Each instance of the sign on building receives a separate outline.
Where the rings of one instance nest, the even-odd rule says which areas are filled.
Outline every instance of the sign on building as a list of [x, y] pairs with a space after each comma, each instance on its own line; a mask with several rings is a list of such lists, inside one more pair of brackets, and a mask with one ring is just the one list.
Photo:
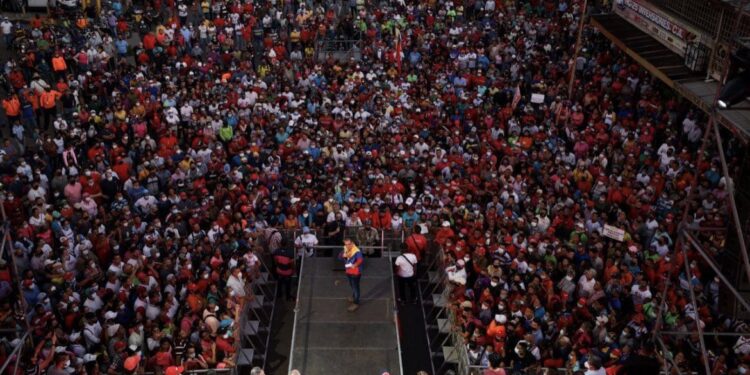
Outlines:
[[659, 40], [669, 48], [683, 57], [688, 43], [695, 41], [699, 41], [707, 45], [712, 45], [710, 38], [704, 38], [702, 33], [691, 27], [684, 22], [670, 15], [644, 0], [616, 0], [615, 12], [645, 32]]

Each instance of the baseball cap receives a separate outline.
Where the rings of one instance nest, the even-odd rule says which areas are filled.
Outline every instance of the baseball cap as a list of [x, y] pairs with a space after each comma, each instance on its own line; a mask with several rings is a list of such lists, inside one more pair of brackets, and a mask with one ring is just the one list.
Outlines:
[[184, 368], [183, 366], [169, 366], [171, 367], [167, 367], [165, 371], [165, 375], [178, 375], [183, 373], [185, 369]]
[[124, 362], [123, 367], [126, 371], [133, 371], [137, 368], [139, 363], [141, 359], [140, 355], [134, 355], [126, 358]]

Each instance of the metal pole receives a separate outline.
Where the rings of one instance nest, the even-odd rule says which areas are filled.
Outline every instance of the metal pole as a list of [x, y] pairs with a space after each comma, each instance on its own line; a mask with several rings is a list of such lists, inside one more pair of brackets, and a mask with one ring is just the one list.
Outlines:
[[568, 99], [572, 101], [574, 81], [575, 81], [576, 71], [575, 67], [579, 53], [581, 45], [582, 33], [584, 26], [588, 3], [588, 0], [584, 0], [583, 6], [581, 12], [581, 17], [578, 30], [576, 43], [574, 51], [572, 68], [571, 75], [569, 83], [568, 92]]
[[703, 257], [705, 261], [714, 271], [720, 279], [724, 284], [723, 286], [727, 287], [742, 305], [750, 312], [750, 304], [746, 300], [734, 287], [730, 281], [726, 278], [710, 256], [706, 254], [700, 243], [696, 240], [694, 236], [688, 232], [685, 232], [684, 234], [694, 249]]
[[[717, 85], [709, 115], [709, 119], [702, 142], [696, 165], [700, 165], [702, 163], [707, 145], [709, 141], [709, 133], [713, 133], [718, 137], [720, 136], [718, 129], [712, 129], [712, 127], [716, 128], [716, 118], [717, 112], [716, 105], [723, 86], [729, 71], [729, 64], [724, 64], [724, 69], [721, 75], [721, 78]], [[675, 248], [680, 247], [683, 254], [686, 273], [689, 280], [693, 278], [687, 262], [687, 253], [684, 247], [680, 245], [684, 242], [683, 237], [690, 228], [686, 228], [686, 223], [690, 206], [697, 184], [697, 177], [691, 183], [691, 187], [687, 198], [684, 203], [684, 207], [683, 216], [680, 224], [679, 235]], [[737, 16], [730, 37], [730, 41], [733, 39], [740, 24], [743, 15], [742, 11], [750, 0], [744, 0], [737, 5]], [[661, 331], [659, 330], [663, 314], [661, 310], [665, 304], [664, 300], [667, 290], [668, 282], [665, 286], [659, 306], [659, 312], [654, 330], [654, 337], [658, 339]], [[706, 374], [710, 373], [707, 361], [707, 356], [703, 331], [698, 322], [696, 324], [698, 332], [701, 349], [704, 359], [704, 363]], [[741, 243], [741, 250], [746, 269], [750, 276], [750, 267], [748, 267], [748, 262], [741, 227], [736, 224]], [[717, 138], [725, 179], [730, 186], [728, 171], [726, 168], [721, 139]], [[692, 288], [688, 288], [691, 298], [697, 316], [697, 306], [694, 292]], [[729, 191], [730, 203], [732, 205], [733, 215], [737, 212], [734, 198], [731, 191]], [[674, 266], [670, 271], [670, 280]], [[739, 223], [738, 216], [736, 222]]]
[[[703, 329], [701, 326], [701, 322], [698, 311], [699, 310], [695, 293], [693, 288], [689, 286], [688, 290], [693, 307], [694, 313], [694, 318], [700, 344], [700, 347], [703, 358], [702, 362], [704, 365], [706, 375], [711, 373], [708, 361], [708, 355], [705, 343]], [[688, 263], [687, 251], [682, 247], [683, 258], [683, 263], [687, 279], [690, 284], [693, 276]]]
[[20, 351], [23, 349], [25, 340], [29, 337], [30, 333], [28, 331], [22, 336], [21, 341], [21, 343], [13, 349], [13, 351], [8, 355], [8, 359], [5, 362], [0, 368], [0, 374], [4, 373], [4, 372], [10, 363], [12, 361], [10, 360], [13, 355], [18, 355], [16, 356], [20, 357]]
[[712, 49], [711, 54], [709, 61], [707, 65], [706, 80], [707, 82], [711, 77], [711, 66], [716, 59], [716, 51], [718, 48], [720, 40], [722, 26], [723, 26], [726, 11], [723, 8], [720, 14], [720, 19], [717, 26], [716, 33], [713, 43], [714, 45]]
[[298, 276], [299, 280], [297, 287], [297, 293], [294, 310], [294, 315], [293, 328], [291, 340], [291, 346], [289, 358], [289, 362], [287, 374], [292, 372], [294, 364], [293, 360], [294, 358], [294, 348], [296, 335], [297, 323], [297, 317], [299, 313], [300, 309], [300, 295], [302, 280], [302, 275], [304, 271], [304, 259], [307, 258], [303, 255], [301, 258], [300, 271]]
[[[676, 267], [671, 267], [662, 292], [659, 305], [657, 307], [658, 311], [653, 333], [654, 338], [658, 338], [659, 333], [663, 317], [663, 309], [666, 305], [666, 294], [671, 283], [671, 279]], [[687, 196], [682, 202], [683, 210], [678, 229], [678, 233], [685, 233], [687, 226], [687, 221], [690, 205], [694, 198], [697, 186], [697, 178], [693, 178]], [[710, 129], [714, 124], [714, 118], [710, 117], [706, 131], [703, 136], [700, 149], [698, 155], [698, 159], [695, 165], [702, 165], [706, 149], [709, 142], [711, 133]], [[682, 236], [678, 236], [675, 245], [675, 249], [682, 248], [684, 240]]]
[[714, 133], [719, 154], [723, 173], [728, 194], [728, 198], [740, 249], [740, 253], [743, 261], [748, 279], [750, 282], [750, 260], [747, 253], [747, 249], [738, 212], [734, 195], [734, 185], [733, 181], [730, 177], [728, 168], [724, 153], [719, 127], [714, 127]]
[[[674, 369], [677, 371], [678, 375], [681, 375], [681, 372], [675, 362], [663, 341], [660, 337], [656, 337], [656, 340], [662, 349], [662, 355], [664, 358], [664, 373], [665, 375], [669, 374], [669, 368], [666, 364], [671, 363]], [[669, 353], [669, 357], [667, 357], [667, 353]]]
[[[397, 336], [397, 343], [399, 366], [399, 373], [403, 374], [402, 348], [401, 345], [401, 333], [399, 327], [398, 312], [398, 308], [396, 300], [397, 299], [394, 281], [395, 281], [393, 267], [389, 266], [390, 273], [391, 279], [391, 285], [393, 300], [393, 321], [395, 328]], [[392, 253], [390, 250], [388, 253], [389, 264], [393, 265]], [[416, 267], [414, 270], [414, 277], [416, 277]]]
[[[704, 332], [704, 335], [708, 336], [727, 337], [731, 337], [750, 336], [750, 334], [741, 332]], [[665, 331], [660, 332], [665, 335], [678, 336], [684, 335], [688, 335], [692, 332]]]

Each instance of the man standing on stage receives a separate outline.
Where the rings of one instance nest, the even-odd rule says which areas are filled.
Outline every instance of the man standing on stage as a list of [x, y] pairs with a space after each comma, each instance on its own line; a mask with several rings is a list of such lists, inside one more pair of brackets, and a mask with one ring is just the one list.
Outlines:
[[338, 257], [345, 260], [345, 271], [350, 285], [352, 289], [352, 297], [348, 299], [351, 304], [348, 308], [348, 312], [354, 312], [359, 308], [360, 300], [360, 289], [361, 269], [364, 258], [362, 254], [350, 238], [344, 238], [344, 249]]
[[[416, 303], [419, 297], [417, 293], [417, 281], [416, 276], [418, 259], [416, 255], [408, 251], [407, 244], [402, 244], [401, 254], [396, 258], [395, 263], [399, 294], [398, 297], [398, 302], [403, 302]], [[409, 298], [407, 298], [406, 291], [407, 286], [409, 290]]]

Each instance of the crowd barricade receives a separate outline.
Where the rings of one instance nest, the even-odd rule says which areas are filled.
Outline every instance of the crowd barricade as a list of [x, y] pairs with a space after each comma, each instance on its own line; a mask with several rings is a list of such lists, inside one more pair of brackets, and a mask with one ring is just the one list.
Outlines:
[[277, 283], [272, 275], [273, 271], [270, 254], [258, 254], [260, 262], [258, 272], [251, 276], [251, 280], [246, 284], [246, 297], [238, 309], [239, 315], [235, 320], [236, 324], [234, 333], [239, 339], [235, 341], [236, 348], [234, 373], [248, 373], [250, 369], [255, 366], [265, 368], [268, 353], [276, 299]]
[[19, 283], [21, 279], [17, 270], [13, 253], [13, 242], [10, 227], [10, 223], [6, 218], [5, 211], [2, 205], [0, 205], [0, 217], [2, 217], [2, 223], [0, 229], [0, 259], [4, 260], [10, 268], [11, 276], [11, 291], [7, 299], [12, 302], [12, 308], [15, 320], [15, 327], [0, 328], [0, 345], [4, 345], [18, 339], [19, 343], [8, 353], [4, 362], [0, 363], [0, 374], [2, 374], [13, 364], [13, 369], [18, 369], [21, 358], [29, 351], [34, 351], [34, 341], [29, 327], [28, 314], [30, 309], [20, 291], [21, 289]]

